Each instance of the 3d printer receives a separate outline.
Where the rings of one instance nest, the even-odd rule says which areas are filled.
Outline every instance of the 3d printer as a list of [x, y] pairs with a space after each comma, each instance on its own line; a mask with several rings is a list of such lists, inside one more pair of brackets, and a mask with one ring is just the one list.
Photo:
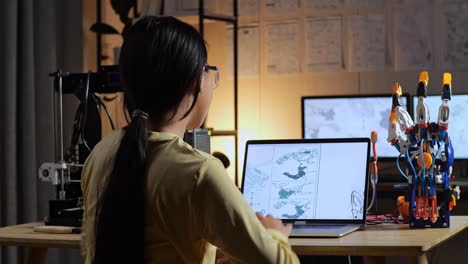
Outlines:
[[[122, 91], [118, 66], [101, 66], [97, 72], [79, 73], [64, 73], [60, 71], [49, 74], [53, 80], [54, 94], [55, 99], [54, 112], [58, 123], [56, 144], [58, 148], [57, 162], [45, 163], [39, 167], [39, 178], [44, 181], [49, 181], [56, 186], [56, 198], [49, 201], [49, 215], [46, 220], [46, 225], [81, 226], [82, 210], [82, 194], [80, 184], [81, 173], [84, 162], [93, 148], [101, 138], [101, 108], [107, 114], [111, 127], [115, 128], [110, 114], [104, 102], [107, 98], [105, 94], [121, 92]], [[73, 94], [79, 99], [79, 105], [76, 111], [70, 145], [66, 149], [64, 145], [63, 94]]]

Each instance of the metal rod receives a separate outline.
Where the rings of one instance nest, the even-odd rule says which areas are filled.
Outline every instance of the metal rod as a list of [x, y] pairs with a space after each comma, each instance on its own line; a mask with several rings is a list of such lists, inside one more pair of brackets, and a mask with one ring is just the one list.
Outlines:
[[233, 130], [232, 131], [228, 130], [213, 130], [211, 133], [212, 136], [237, 136], [237, 131]]
[[58, 149], [58, 143], [57, 145], [58, 140], [57, 121], [57, 102], [55, 86], [55, 81], [58, 76], [58, 72], [60, 72], [60, 68], [54, 75], [51, 74], [53, 82], [53, 124], [54, 130], [53, 128], [54, 134], [54, 160], [58, 160], [59, 159], [58, 154], [58, 152], [61, 152]]
[[204, 11], [204, 0], [199, 0], [199, 30], [200, 34], [204, 39], [204, 20], [205, 16]]
[[58, 74], [59, 80], [59, 119], [60, 139], [60, 154], [59, 161], [60, 163], [64, 163], [64, 155], [63, 130], [63, 103], [62, 84], [62, 74], [60, 70]]
[[[204, 0], [199, 0], [199, 32], [203, 39], [204, 39], [204, 4]], [[201, 127], [204, 128], [206, 127], [206, 116], [205, 119], [202, 124]]]
[[233, 42], [234, 51], [233, 49], [234, 65], [234, 127], [234, 131], [219, 131], [212, 134], [214, 135], [233, 135], [235, 138], [235, 163], [235, 184], [239, 186], [238, 167], [238, 1], [236, 0], [233, 1], [233, 16], [228, 16], [209, 14], [205, 14], [204, 5], [204, 0], [199, 0], [199, 31], [202, 37], [204, 37], [204, 19], [209, 19], [233, 23], [234, 28], [233, 31]]
[[205, 17], [203, 18], [208, 19], [214, 20], [227, 22], [231, 23], [235, 23], [236, 22], [236, 18], [232, 16], [217, 15], [211, 14], [207, 14], [203, 16]]
[[[97, 70], [100, 68], [101, 64], [101, 60], [102, 54], [101, 56], [102, 50], [102, 36], [100, 32], [98, 31], [96, 32], [97, 36]], [[102, 21], [101, 9], [102, 5], [102, 0], [97, 0], [96, 3], [97, 4], [96, 11], [97, 22], [99, 25]]]
[[[137, 13], [138, 9], [138, 0], [136, 0], [134, 5], [133, 14], [133, 15], [135, 19], [138, 15], [138, 11]], [[163, 1], [165, 0], [161, 0]]]
[[[61, 165], [65, 163], [64, 158], [64, 144], [63, 137], [64, 139], [63, 124], [63, 108], [62, 77], [63, 77], [61, 71], [58, 72], [59, 82], [59, 115], [60, 143], [60, 155], [59, 164], [62, 164]], [[65, 198], [65, 186], [64, 171], [60, 168], [58, 171], [60, 178], [59, 200], [64, 200]]]
[[234, 24], [233, 34], [234, 32], [233, 40], [233, 44], [234, 50], [233, 48], [234, 74], [234, 128], [236, 132], [235, 141], [235, 182], [239, 187], [238, 166], [238, 138], [237, 134], [238, 128], [238, 7], [237, 0], [233, 0], [233, 14], [235, 19]]

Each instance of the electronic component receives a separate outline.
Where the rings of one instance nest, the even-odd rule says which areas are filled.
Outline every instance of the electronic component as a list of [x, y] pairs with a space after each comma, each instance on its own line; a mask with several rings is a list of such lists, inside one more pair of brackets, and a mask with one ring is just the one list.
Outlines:
[[[417, 88], [417, 102], [415, 114], [416, 123], [415, 124], [405, 109], [402, 109], [398, 102], [402, 92], [401, 86], [396, 82], [393, 88], [393, 95], [392, 108], [389, 119], [389, 133], [388, 142], [397, 149], [400, 153], [396, 163], [400, 172], [408, 181], [408, 207], [404, 198], [399, 197], [398, 204], [401, 217], [408, 215], [409, 225], [417, 228], [430, 227], [450, 227], [450, 212], [455, 204], [455, 198], [459, 198], [459, 189], [456, 185], [452, 188], [449, 184], [454, 156], [452, 143], [448, 133], [450, 114], [449, 102], [451, 97], [451, 73], [444, 73], [441, 101], [437, 122], [430, 122], [429, 106], [426, 101], [429, 76], [427, 72], [421, 72]], [[401, 170], [399, 160], [403, 155], [407, 166], [406, 173]]]
[[211, 154], [211, 130], [207, 129], [203, 129], [199, 128], [200, 129], [188, 130], [186, 131], [184, 135], [184, 141], [191, 145], [192, 147], [205, 152], [209, 154]]

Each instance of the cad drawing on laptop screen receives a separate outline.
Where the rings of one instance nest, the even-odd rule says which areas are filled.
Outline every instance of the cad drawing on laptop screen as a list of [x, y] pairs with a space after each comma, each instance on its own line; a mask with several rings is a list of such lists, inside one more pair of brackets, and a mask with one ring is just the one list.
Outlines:
[[252, 208], [256, 211], [286, 220], [300, 219], [307, 220], [355, 220], [364, 218], [364, 213], [367, 167], [369, 151], [367, 142], [338, 142], [316, 143], [307, 142], [295, 143], [258, 143], [254, 142], [247, 144], [242, 191], [244, 196]]

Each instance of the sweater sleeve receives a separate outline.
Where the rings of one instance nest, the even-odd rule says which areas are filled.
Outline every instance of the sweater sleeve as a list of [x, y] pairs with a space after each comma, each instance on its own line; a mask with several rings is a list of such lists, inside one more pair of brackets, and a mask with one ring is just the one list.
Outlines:
[[222, 164], [218, 160], [212, 159], [208, 159], [196, 175], [192, 196], [192, 216], [194, 227], [198, 235], [219, 248], [235, 262], [246, 263], [298, 263], [300, 262], [288, 243], [287, 237], [280, 233], [274, 230], [268, 230], [264, 228], [247, 202], [237, 188], [229, 178]]

